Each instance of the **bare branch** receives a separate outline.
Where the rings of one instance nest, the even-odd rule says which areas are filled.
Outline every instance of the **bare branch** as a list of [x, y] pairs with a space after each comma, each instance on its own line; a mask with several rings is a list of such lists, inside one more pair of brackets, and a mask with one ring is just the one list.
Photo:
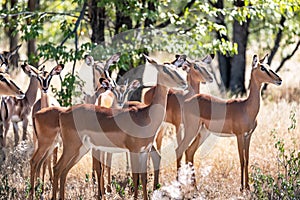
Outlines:
[[276, 73], [280, 71], [281, 67], [282, 68], [286, 61], [293, 57], [296, 52], [298, 49], [300, 45], [300, 39], [297, 43], [297, 44], [291, 54], [290, 54], [283, 58], [280, 64], [275, 71]]
[[286, 19], [282, 14], [281, 16], [280, 23], [279, 23], [281, 27], [278, 32], [276, 36], [275, 42], [274, 43], [274, 47], [272, 48], [268, 62], [269, 65], [271, 65], [273, 58], [278, 50], [279, 46], [280, 46], [280, 42], [282, 38], [283, 29], [284, 25], [284, 23], [286, 20]]
[[[87, 4], [86, 0], [84, 3], [81, 11], [80, 14], [75, 23], [75, 27], [74, 27], [73, 31], [68, 34], [61, 43], [60, 46], [64, 46], [63, 45], [72, 34], [78, 34], [76, 33], [82, 19], [83, 19], [85, 10], [86, 10]], [[76, 38], [75, 39], [76, 41]]]
[[71, 13], [55, 12], [33, 12], [27, 11], [23, 11], [21, 12], [10, 14], [3, 14], [5, 13], [0, 14], [0, 19], [2, 19], [8, 17], [13, 17], [17, 16], [24, 15], [27, 17], [25, 18], [31, 17], [35, 15], [41, 15], [39, 16], [46, 15], [56, 15], [67, 16], [75, 18], [76, 18], [80, 17]]

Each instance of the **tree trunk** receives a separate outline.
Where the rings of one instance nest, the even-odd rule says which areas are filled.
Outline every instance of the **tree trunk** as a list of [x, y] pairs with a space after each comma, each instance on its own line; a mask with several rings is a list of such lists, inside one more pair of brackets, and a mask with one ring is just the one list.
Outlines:
[[[151, 19], [148, 17], [147, 17], [144, 23], [145, 27], [149, 27], [150, 25], [155, 24], [156, 20], [155, 19]], [[155, 12], [156, 10], [155, 3], [152, 1], [148, 1], [148, 8], [146, 8], [150, 11]]]
[[[11, 50], [17, 47], [18, 43], [18, 36], [17, 32], [16, 34], [12, 33], [15, 31], [15, 27], [11, 26], [10, 26], [4, 30], [6, 35], [9, 39], [9, 46], [10, 50]], [[18, 52], [11, 58], [10, 63], [13, 68], [13, 69], [18, 68], [18, 64], [19, 56]], [[14, 16], [10, 18], [9, 17], [5, 17], [4, 20], [6, 24], [9, 24], [10, 20], [15, 21], [17, 18], [17, 16]], [[16, 5], [17, 1], [18, 0], [10, 0], [10, 9], [11, 9]], [[8, 4], [7, 6], [8, 1], [4, 1], [3, 5], [3, 9], [6, 10], [8, 10]], [[12, 24], [14, 24], [13, 22]]]
[[[27, 41], [27, 55], [29, 59], [31, 58], [35, 58], [36, 56], [36, 41], [35, 39], [31, 39]], [[29, 11], [33, 12], [37, 9], [39, 8], [39, 1], [37, 0], [28, 0], [28, 7]], [[37, 67], [38, 63], [36, 60], [37, 59], [31, 59], [32, 65]], [[27, 21], [28, 26], [29, 25], [31, 24], [30, 19], [27, 20]]]
[[[250, 19], [247, 19], [247, 21], [241, 24], [236, 20], [234, 20], [233, 27], [233, 42], [238, 44], [238, 54], [233, 56], [231, 60], [231, 65], [230, 84], [230, 89], [233, 94], [244, 94], [246, 93], [244, 81], [245, 81], [245, 77], [246, 55], [246, 50], [249, 32], [249, 29]], [[244, 1], [240, 0], [236, 0], [234, 3], [235, 6], [240, 7], [244, 6]]]
[[[218, 61], [221, 79], [223, 84], [224, 84], [225, 89], [228, 90], [230, 85], [231, 67], [231, 58], [228, 53], [225, 55], [224, 55], [220, 52], [218, 52]], [[216, 23], [225, 27], [226, 27], [225, 21], [225, 17], [220, 11], [216, 17]], [[224, 9], [224, 0], [218, 0], [217, 2], [213, 3], [211, 1], [212, 6], [219, 9]], [[224, 39], [225, 41], [229, 41], [229, 39], [226, 35], [222, 35], [219, 31], [216, 32], [217, 36], [218, 41], [219, 40]]]
[[[133, 28], [133, 26], [131, 18], [127, 14], [126, 15], [127, 9], [125, 13], [124, 8], [128, 7], [128, 1], [126, 0], [122, 1], [118, 1], [120, 2], [116, 3], [116, 18], [115, 35], [116, 35], [127, 30], [129, 30]], [[122, 68], [119, 71], [119, 75], [122, 76], [127, 72], [127, 71]], [[131, 61], [129, 66], [129, 70], [133, 68], [133, 61]]]
[[89, 3], [89, 13], [90, 23], [92, 30], [91, 42], [98, 44], [103, 43], [105, 41], [105, 37], [104, 33], [105, 29], [105, 20], [106, 16], [105, 11], [105, 7], [98, 7], [97, 4], [98, 1], [96, 0], [91, 0]]
[[[126, 15], [124, 11], [124, 7], [125, 9], [128, 5], [128, 2], [125, 0], [118, 2], [118, 4], [116, 4], [116, 18], [115, 35], [116, 35], [123, 31], [132, 29], [133, 28], [132, 21], [130, 17], [131, 16]], [[123, 29], [122, 31], [122, 29], [125, 24], [125, 30]], [[117, 5], [120, 4], [122, 5]]]

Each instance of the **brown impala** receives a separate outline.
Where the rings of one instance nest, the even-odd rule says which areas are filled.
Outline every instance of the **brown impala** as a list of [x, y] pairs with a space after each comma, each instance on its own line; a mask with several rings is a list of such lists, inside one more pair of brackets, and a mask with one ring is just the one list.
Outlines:
[[[249, 148], [251, 136], [257, 125], [256, 119], [260, 106], [260, 90], [263, 83], [271, 83], [279, 86], [283, 80], [267, 66], [268, 54], [259, 62], [257, 55], [254, 55], [252, 63], [252, 67], [250, 85], [250, 92], [248, 98], [244, 99], [223, 100], [209, 95], [201, 94], [196, 95], [185, 101], [183, 111], [184, 109], [184, 117], [183, 117], [185, 132], [183, 140], [176, 149], [177, 159], [177, 167], [179, 168], [183, 152], [186, 150], [186, 162], [193, 162], [194, 154], [199, 146], [201, 145], [210, 133], [222, 136], [237, 136], [238, 149], [241, 169], [241, 191], [245, 188], [249, 189], [248, 167], [249, 157]], [[193, 143], [190, 146], [188, 145], [195, 139]]]

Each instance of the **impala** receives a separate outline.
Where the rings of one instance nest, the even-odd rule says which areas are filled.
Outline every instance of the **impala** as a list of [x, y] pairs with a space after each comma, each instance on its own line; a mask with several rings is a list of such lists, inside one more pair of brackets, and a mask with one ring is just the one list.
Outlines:
[[[114, 88], [110, 85], [108, 81], [102, 83], [102, 86], [107, 89], [105, 92], [100, 94], [95, 104], [102, 107], [111, 108], [117, 108], [121, 109], [128, 100], [128, 95], [134, 90], [140, 86], [139, 80], [133, 80], [129, 85], [127, 81], [125, 81], [124, 85], [120, 85], [116, 84]], [[111, 183], [111, 167], [112, 153], [107, 153], [100, 151], [94, 150], [92, 151], [93, 159], [93, 171], [96, 171], [97, 175], [98, 187], [98, 196], [101, 197], [105, 193], [104, 184], [104, 169], [107, 168], [107, 191], [109, 192], [111, 191], [110, 187]], [[106, 156], [106, 161], [105, 159]], [[93, 176], [94, 178], [94, 173]]]
[[21, 46], [21, 44], [17, 46], [17, 47], [10, 51], [4, 51], [0, 53], [0, 70], [3, 72], [8, 72], [9, 65], [11, 61], [12, 56], [16, 54]]
[[[157, 79], [157, 87], [151, 104], [142, 108], [135, 110], [128, 109], [124, 110], [105, 108], [93, 105], [84, 104], [75, 106], [60, 114], [60, 125], [63, 144], [63, 151], [62, 155], [54, 169], [53, 198], [56, 199], [56, 193], [58, 185], [58, 180], [60, 177], [60, 198], [64, 199], [64, 190], [66, 177], [69, 170], [91, 149], [99, 149], [108, 152], [118, 152], [129, 151], [133, 175], [133, 181], [135, 190], [134, 197], [137, 198], [138, 190], [138, 176], [141, 174], [143, 189], [144, 199], [148, 199], [146, 186], [147, 178], [147, 155], [151, 149], [154, 138], [159, 127], [164, 117], [165, 111], [167, 94], [170, 87], [185, 88], [186, 84], [180, 75], [173, 69], [169, 66], [161, 66], [147, 56], [147, 60], [158, 70]], [[83, 123], [82, 119], [85, 119]]]
[[19, 140], [18, 129], [18, 122], [22, 121], [23, 129], [23, 133], [22, 140], [26, 140], [27, 133], [28, 117], [29, 114], [31, 110], [31, 108], [35, 101], [37, 93], [38, 86], [37, 79], [33, 76], [31, 76], [30, 72], [26, 69], [25, 65], [21, 65], [21, 67], [25, 73], [29, 76], [30, 76], [30, 82], [27, 91], [25, 92], [25, 96], [23, 99], [19, 99], [12, 97], [6, 96], [8, 97], [3, 97], [1, 101], [1, 110], [7, 112], [1, 112], [1, 116], [3, 124], [2, 126], [1, 124], [1, 131], [3, 131], [3, 126], [4, 128], [3, 142], [2, 146], [6, 147], [6, 139], [7, 133], [9, 129], [10, 123], [11, 120], [13, 124], [13, 126], [15, 146], [17, 145]]
[[[37, 101], [34, 104], [32, 110], [32, 119], [36, 112], [51, 105], [55, 105], [59, 104], [57, 102], [50, 99], [48, 94], [48, 90], [52, 79], [54, 75], [59, 75], [65, 66], [62, 64], [58, 64], [58, 65], [52, 68], [50, 72], [45, 71], [44, 67], [40, 70], [36, 70], [35, 71], [33, 67], [28, 65], [26, 66], [33, 76], [38, 80], [40, 89], [41, 91], [41, 98]], [[46, 168], [48, 165], [49, 176], [50, 174], [50, 179], [52, 179], [52, 174], [51, 163], [50, 158], [43, 167], [43, 173], [42, 180], [44, 183], [44, 180]], [[38, 147], [36, 135], [35, 131], [34, 130], [33, 136], [34, 148], [34, 153]], [[56, 149], [53, 156], [53, 162], [55, 163], [57, 159], [57, 149]], [[33, 127], [34, 125], [34, 119], [33, 121]]]
[[[55, 149], [53, 161], [54, 165], [56, 161], [57, 151], [56, 146], [58, 142], [59, 134], [58, 113], [66, 109], [58, 107], [49, 108], [50, 112], [47, 112], [48, 109], [41, 109], [41, 104], [43, 108], [49, 107], [49, 104], [47, 100], [47, 91], [50, 84], [44, 86], [42, 97], [34, 106], [32, 114], [35, 135], [34, 139], [35, 143], [35, 150], [30, 161], [31, 169], [31, 177], [30, 179], [32, 187], [30, 193], [30, 197], [33, 198], [34, 181], [36, 174], [39, 174], [41, 166], [43, 165], [43, 181], [44, 179], [46, 163], [48, 167], [51, 180], [52, 176], [52, 172], [50, 168], [51, 164], [49, 159], [45, 163], [45, 161], [52, 153]], [[119, 58], [119, 52], [108, 59], [105, 65], [103, 64], [104, 67], [99, 68], [100, 65], [96, 65], [92, 57], [88, 57], [89, 59], [86, 58], [86, 62], [89, 66], [91, 65], [95, 68], [94, 72], [93, 77], [105, 77], [110, 74], [103, 72], [106, 70], [113, 64], [117, 62]], [[100, 94], [104, 92], [111, 83], [111, 79], [107, 80], [104, 78], [100, 78], [99, 81], [100, 85], [95, 83], [94, 85], [97, 86], [95, 94], [88, 100], [95, 99]], [[52, 74], [61, 72], [63, 65], [59, 68], [53, 68], [48, 76], [42, 77], [39, 78], [41, 82], [45, 84], [51, 81], [47, 77]], [[40, 117], [43, 121], [42, 126], [35, 125], [37, 124], [34, 122], [39, 120]], [[44, 112], [47, 113], [44, 119]], [[96, 103], [88, 101], [87, 103]], [[85, 94], [85, 100], [87, 97]], [[92, 64], [89, 63], [92, 62]]]
[[[212, 56], [208, 55], [203, 59], [199, 62], [192, 62], [186, 61], [184, 55], [182, 55], [182, 62], [180, 63], [182, 66], [187, 72], [187, 82], [188, 84], [187, 93], [183, 94], [183, 92], [181, 91], [170, 90], [168, 95], [166, 111], [165, 122], [168, 122], [174, 125], [176, 130], [177, 141], [178, 145], [181, 140], [180, 125], [182, 121], [181, 111], [184, 100], [191, 97], [196, 94], [200, 92], [200, 83], [212, 82], [213, 79], [209, 72], [206, 70], [205, 65], [210, 64], [212, 60]], [[154, 92], [156, 88], [155, 86], [149, 90], [145, 93], [144, 98], [144, 103], [149, 104], [152, 100]], [[157, 135], [156, 142], [158, 151], [161, 151], [161, 147], [164, 130], [161, 128]], [[175, 61], [171, 62], [175, 64], [180, 62], [175, 60]], [[180, 57], [178, 54], [176, 58]]]
[[[114, 88], [110, 88], [104, 93], [100, 95], [96, 104], [97, 105], [108, 108], [123, 108], [124, 104], [126, 107], [141, 106], [146, 105], [139, 102], [132, 102], [134, 101], [127, 102], [128, 96], [129, 93], [140, 86], [138, 80], [133, 80], [128, 88], [127, 79], [124, 84], [120, 86], [116, 84]], [[105, 193], [104, 182], [104, 169], [107, 168], [107, 191], [111, 193], [111, 187], [110, 189], [111, 181], [111, 167], [112, 153], [106, 153], [106, 161], [105, 159], [105, 155], [100, 153], [100, 151], [93, 151], [93, 171], [97, 172], [98, 189], [99, 193], [98, 196], [101, 197], [100, 195]], [[159, 168], [160, 160], [160, 156], [154, 147], [151, 151], [151, 155], [155, 168], [154, 177], [155, 177], [154, 181], [154, 185], [153, 189], [157, 189], [159, 173], [157, 169]], [[186, 59], [186, 55], [175, 55], [176, 59], [170, 63], [165, 63], [166, 65], [171, 64], [177, 67], [181, 67], [183, 63], [184, 63]], [[128, 157], [126, 153], [127, 165], [128, 169]], [[154, 90], [150, 90], [152, 91], [152, 96], [153, 98]], [[108, 82], [106, 88], [109, 88]], [[105, 165], [101, 165], [102, 162]], [[150, 102], [147, 103], [150, 104]]]
[[[18, 99], [21, 99], [25, 97], [24, 93], [20, 90], [20, 89], [11, 79], [9, 74], [5, 73], [0, 71], [0, 95], [14, 96], [15, 97]], [[8, 111], [3, 103], [1, 103], [1, 120], [3, 122], [9, 114], [8, 115]], [[3, 146], [5, 146], [5, 136], [3, 136], [3, 123], [1, 123], [0, 140], [0, 144]], [[2, 98], [1, 102], [2, 102], [8, 97], [2, 97]]]
[[[201, 145], [210, 133], [222, 136], [237, 136], [238, 149], [241, 169], [241, 190], [246, 189], [250, 189], [249, 184], [248, 170], [249, 154], [249, 148], [251, 136], [257, 125], [257, 121], [256, 119], [260, 106], [260, 91], [262, 83], [271, 83], [279, 86], [282, 82], [281, 78], [268, 67], [267, 63], [268, 55], [258, 62], [257, 54], [253, 56], [250, 84], [250, 91], [249, 96], [245, 99], [241, 99], [223, 100], [209, 95], [201, 94], [196, 95], [185, 101], [183, 109], [183, 117], [185, 133], [182, 141], [176, 150], [177, 160], [177, 167], [179, 168], [182, 155], [186, 149], [186, 162], [190, 162], [193, 163], [194, 154], [199, 146]], [[196, 138], [189, 148], [188, 147], [195, 137]]]

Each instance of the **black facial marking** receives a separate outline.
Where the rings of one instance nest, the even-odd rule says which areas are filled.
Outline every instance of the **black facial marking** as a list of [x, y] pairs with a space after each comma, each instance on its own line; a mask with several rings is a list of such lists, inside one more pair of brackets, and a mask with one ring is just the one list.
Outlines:
[[171, 76], [172, 79], [174, 79], [174, 77], [170, 72], [170, 70], [169, 72], [165, 66], [163, 66], [163, 72], [164, 72], [170, 76]]

